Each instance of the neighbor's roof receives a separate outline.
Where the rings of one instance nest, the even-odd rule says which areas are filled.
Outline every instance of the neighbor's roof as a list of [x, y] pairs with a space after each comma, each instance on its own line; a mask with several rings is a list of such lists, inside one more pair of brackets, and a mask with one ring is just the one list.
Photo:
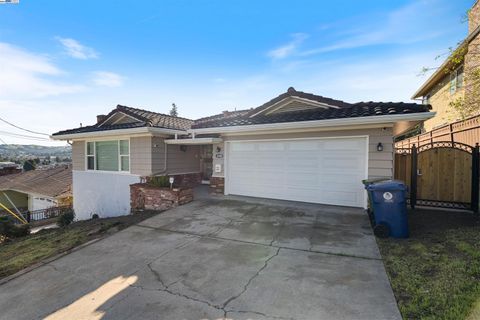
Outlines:
[[[189, 129], [194, 120], [179, 117], [175, 117], [168, 115], [141, 109], [118, 105], [106, 116], [105, 120], [91, 126], [87, 126], [73, 129], [65, 130], [53, 134], [51, 136], [90, 132], [111, 130], [136, 128], [143, 127], [151, 127], [178, 130], [185, 130]], [[137, 120], [138, 122], [110, 125], [106, 125], [106, 120], [118, 112], [123, 113]]]
[[15, 174], [0, 176], [0, 191], [13, 190], [25, 193], [31, 193], [50, 197], [54, 197], [71, 195], [72, 175], [72, 168], [69, 166], [61, 166], [56, 168], [44, 170], [33, 170]]
[[[412, 98], [413, 99], [419, 98], [425, 96], [430, 92], [432, 88], [445, 78], [448, 74], [448, 71], [453, 65], [452, 61], [454, 54], [451, 54], [442, 64], [413, 95]], [[476, 38], [480, 33], [480, 26], [470, 33], [468, 37], [458, 45], [454, 52], [467, 48], [468, 44]]]
[[[297, 91], [293, 88], [289, 88], [287, 92], [282, 94], [263, 105], [255, 109], [239, 112], [229, 117], [221, 117], [217, 116], [198, 120], [192, 125], [192, 129], [234, 126], [276, 123], [307, 121], [360, 117], [428, 112], [431, 109], [429, 105], [418, 104], [414, 103], [392, 102], [362, 102], [353, 104], [342, 101]], [[327, 104], [336, 108], [319, 108], [301, 111], [266, 114], [257, 114], [289, 96], [299, 97]]]

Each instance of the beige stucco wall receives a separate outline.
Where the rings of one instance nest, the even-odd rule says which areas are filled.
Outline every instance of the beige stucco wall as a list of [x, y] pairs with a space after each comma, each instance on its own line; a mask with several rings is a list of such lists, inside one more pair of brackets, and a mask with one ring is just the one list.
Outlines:
[[429, 103], [432, 107], [431, 111], [436, 112], [435, 117], [431, 119], [424, 122], [424, 130], [427, 132], [431, 130], [436, 127], [458, 120], [456, 115], [449, 104], [459, 98], [463, 97], [464, 93], [464, 88], [458, 88], [454, 94], [450, 94], [450, 75], [446, 74], [443, 80], [436, 85], [430, 92], [430, 96]]
[[[393, 178], [393, 139], [392, 128], [379, 128], [377, 129], [347, 130], [343, 131], [329, 131], [315, 132], [297, 133], [275, 134], [262, 134], [243, 136], [229, 136], [223, 137], [224, 141], [247, 140], [278, 139], [301, 138], [320, 137], [363, 136], [369, 136], [368, 171], [369, 178]], [[385, 149], [381, 152], [377, 152], [377, 145], [380, 141]], [[221, 163], [223, 169], [224, 163], [223, 158], [216, 160], [216, 163]], [[224, 175], [216, 175], [220, 177]]]

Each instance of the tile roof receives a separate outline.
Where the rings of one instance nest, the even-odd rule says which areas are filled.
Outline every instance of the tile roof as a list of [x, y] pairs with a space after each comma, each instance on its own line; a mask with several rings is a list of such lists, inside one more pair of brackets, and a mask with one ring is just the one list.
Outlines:
[[25, 193], [32, 193], [50, 197], [56, 197], [71, 194], [72, 176], [72, 168], [69, 166], [60, 166], [60, 167], [44, 170], [33, 170], [20, 173], [3, 176], [0, 176], [0, 190], [14, 190]]
[[[145, 110], [118, 105], [116, 109], [112, 110], [102, 122], [89, 126], [57, 132], [52, 136], [119, 129], [125, 129], [143, 127], [153, 127], [182, 130], [217, 127], [275, 123], [333, 119], [344, 118], [399, 114], [429, 112], [430, 106], [413, 103], [377, 102], [368, 102], [350, 103], [304, 92], [298, 91], [291, 87], [287, 91], [259, 107], [245, 110], [225, 112], [193, 121], [189, 119], [171, 116]], [[297, 97], [322, 103], [333, 107], [328, 109], [319, 108], [307, 110], [265, 114], [261, 112], [289, 97]], [[108, 118], [118, 112], [121, 112], [139, 121], [138, 122], [112, 125], [105, 124]]]
[[[143, 127], [153, 127], [169, 129], [186, 130], [190, 128], [193, 123], [193, 120], [179, 117], [174, 117], [169, 115], [163, 114], [141, 109], [118, 105], [117, 107], [110, 112], [105, 118], [105, 120], [94, 125], [65, 130], [54, 133], [53, 136], [71, 134], [91, 132], [111, 130], [136, 128]], [[105, 124], [108, 118], [118, 112], [121, 112], [139, 121], [138, 122], [110, 125]]]
[[[282, 94], [259, 107], [246, 112], [240, 112], [229, 117], [223, 117], [217, 116], [198, 120], [192, 125], [192, 129], [260, 124], [291, 122], [318, 120], [360, 117], [399, 114], [425, 112], [429, 112], [430, 106], [415, 103], [391, 102], [369, 102], [349, 103], [307, 93], [297, 91], [290, 87], [287, 92]], [[291, 112], [265, 114], [261, 114], [261, 112], [278, 102], [290, 96], [294, 96], [311, 100], [327, 104], [339, 108], [334, 108], [322, 109], [322, 108]]]

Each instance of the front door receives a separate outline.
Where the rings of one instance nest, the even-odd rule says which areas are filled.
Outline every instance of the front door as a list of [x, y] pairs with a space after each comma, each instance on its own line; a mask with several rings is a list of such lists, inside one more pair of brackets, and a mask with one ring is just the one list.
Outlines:
[[201, 151], [201, 160], [200, 158], [201, 164], [200, 162], [201, 167], [202, 179], [204, 181], [209, 181], [213, 173], [213, 150], [212, 145], [203, 145]]

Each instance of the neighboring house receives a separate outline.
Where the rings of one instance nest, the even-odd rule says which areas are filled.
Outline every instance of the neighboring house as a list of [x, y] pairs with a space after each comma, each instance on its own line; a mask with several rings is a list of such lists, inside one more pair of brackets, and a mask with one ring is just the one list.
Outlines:
[[22, 168], [19, 165], [12, 162], [0, 162], [0, 176], [8, 175], [11, 174], [18, 173], [22, 172]]
[[174, 176], [177, 182], [199, 182], [208, 179], [213, 190], [229, 194], [359, 207], [366, 206], [366, 196], [361, 180], [366, 178], [382, 177], [391, 178], [393, 174], [393, 138], [434, 115], [427, 106], [418, 104], [362, 102], [353, 104], [297, 91], [290, 87], [287, 92], [254, 109], [221, 114], [196, 121], [118, 105], [108, 116], [98, 116], [96, 125], [56, 132], [51, 137], [56, 140], [67, 140], [72, 143], [74, 208], [78, 219], [89, 219], [94, 213], [104, 216], [124, 215], [130, 213], [130, 196], [129, 185], [140, 181], [142, 177], [154, 175]]
[[[427, 132], [460, 119], [460, 114], [454, 110], [451, 104], [460, 99], [464, 100], [468, 99], [469, 95], [479, 95], [477, 87], [473, 88], [469, 80], [475, 77], [471, 73], [480, 66], [480, 3], [476, 1], [469, 13], [469, 34], [466, 39], [462, 42], [454, 52], [429, 78], [413, 95], [412, 99], [422, 99], [424, 103], [432, 106], [432, 111], [436, 112], [436, 116], [424, 122], [423, 131]], [[476, 97], [474, 102], [478, 102], [478, 97]]]
[[56, 168], [45, 170], [33, 170], [25, 172], [3, 176], [0, 177], [0, 202], [8, 208], [13, 210], [15, 207], [21, 211], [34, 211], [56, 206], [68, 205], [72, 203], [72, 194], [71, 190], [72, 182], [72, 168], [68, 166], [60, 166]]

